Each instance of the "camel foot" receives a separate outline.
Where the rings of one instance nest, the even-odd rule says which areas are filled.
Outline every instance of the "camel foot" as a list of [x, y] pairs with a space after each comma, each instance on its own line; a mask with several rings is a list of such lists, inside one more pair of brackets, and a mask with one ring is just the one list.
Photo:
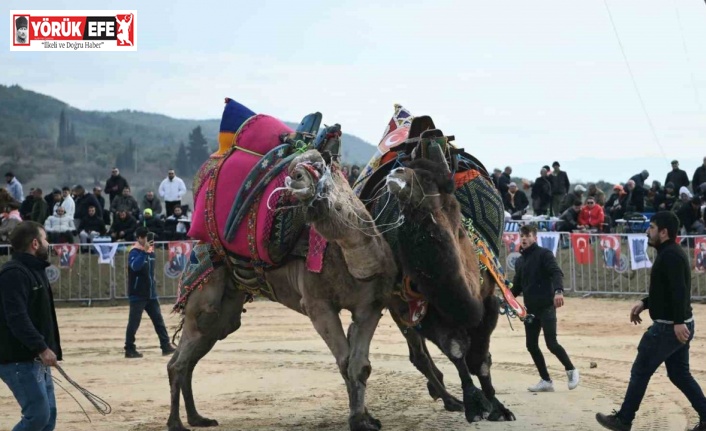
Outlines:
[[438, 400], [441, 396], [441, 395], [437, 390], [431, 383], [432, 382], [427, 381], [427, 385], [428, 391], [430, 395], [434, 401]]
[[500, 402], [497, 398], [492, 398], [491, 403], [492, 407], [490, 411], [487, 419], [490, 421], [515, 421], [516, 419], [515, 415]]
[[188, 417], [188, 422], [191, 426], [200, 427], [211, 427], [218, 426], [218, 421], [213, 419], [205, 418], [199, 415], [189, 418]]
[[476, 387], [472, 386], [468, 388], [464, 388], [464, 407], [466, 420], [470, 423], [476, 422], [482, 420], [492, 408], [492, 406], [488, 401], [482, 391]]
[[448, 397], [443, 399], [445, 411], [455, 412], [459, 412], [464, 411], [464, 406], [463, 402], [459, 400], [455, 397], [449, 394]]
[[168, 429], [168, 431], [192, 431], [189, 429], [184, 427], [184, 426], [181, 421], [171, 422], [171, 421], [167, 423]]
[[362, 414], [357, 414], [349, 418], [349, 426], [351, 431], [377, 431], [381, 430], [382, 426], [381, 422], [373, 417], [373, 416], [366, 412]]

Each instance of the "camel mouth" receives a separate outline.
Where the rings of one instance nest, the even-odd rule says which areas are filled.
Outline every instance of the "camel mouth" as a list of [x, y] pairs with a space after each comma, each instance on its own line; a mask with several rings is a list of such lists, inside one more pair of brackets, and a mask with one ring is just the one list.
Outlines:
[[292, 195], [297, 199], [303, 202], [308, 202], [312, 200], [317, 196], [317, 192], [321, 187], [321, 183], [325, 180], [326, 168], [325, 163], [311, 162], [300, 162], [291, 171], [289, 176], [285, 180], [285, 184]]
[[392, 171], [387, 175], [386, 180], [386, 185], [389, 191], [394, 194], [398, 194], [407, 187], [408, 183], [406, 179], [405, 170], [404, 168], [397, 168]]

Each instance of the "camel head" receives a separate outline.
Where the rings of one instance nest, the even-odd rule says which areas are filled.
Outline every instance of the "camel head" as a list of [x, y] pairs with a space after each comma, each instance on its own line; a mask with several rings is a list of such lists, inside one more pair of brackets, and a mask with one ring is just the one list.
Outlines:
[[433, 211], [441, 208], [446, 200], [453, 197], [455, 187], [449, 171], [445, 164], [426, 159], [416, 159], [406, 167], [396, 168], [386, 177], [386, 183], [389, 191], [398, 198], [405, 208], [410, 208], [424, 212]]
[[289, 167], [287, 185], [292, 196], [304, 204], [310, 204], [316, 199], [325, 196], [327, 191], [331, 188], [332, 182], [330, 169], [322, 154], [315, 150], [309, 150], [294, 158]]

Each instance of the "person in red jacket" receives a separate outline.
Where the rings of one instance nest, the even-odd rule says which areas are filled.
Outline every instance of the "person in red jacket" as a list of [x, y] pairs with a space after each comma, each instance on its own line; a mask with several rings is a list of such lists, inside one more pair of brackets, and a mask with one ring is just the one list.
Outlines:
[[581, 210], [578, 221], [579, 228], [595, 229], [602, 230], [602, 225], [604, 221], [605, 217], [603, 209], [600, 205], [596, 205], [594, 197], [590, 197], [586, 200], [586, 204]]

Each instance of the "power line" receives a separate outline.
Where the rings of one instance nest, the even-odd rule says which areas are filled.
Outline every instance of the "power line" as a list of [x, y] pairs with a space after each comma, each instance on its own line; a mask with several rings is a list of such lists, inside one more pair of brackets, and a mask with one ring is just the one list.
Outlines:
[[684, 52], [688, 66], [690, 71], [692, 86], [694, 92], [697, 105], [700, 112], [703, 112], [703, 107], [701, 103], [695, 76], [691, 62], [686, 41], [684, 36], [684, 32], [679, 10], [677, 5], [676, 0], [672, 0], [675, 9], [677, 20], [679, 26]]
[[651, 131], [654, 139], [660, 150], [663, 157], [667, 160], [667, 157], [655, 129], [652, 121], [640, 92], [630, 65], [613, 19], [607, 0], [603, 0], [610, 19], [611, 24], [623, 57], [632, 82], [642, 108]]

